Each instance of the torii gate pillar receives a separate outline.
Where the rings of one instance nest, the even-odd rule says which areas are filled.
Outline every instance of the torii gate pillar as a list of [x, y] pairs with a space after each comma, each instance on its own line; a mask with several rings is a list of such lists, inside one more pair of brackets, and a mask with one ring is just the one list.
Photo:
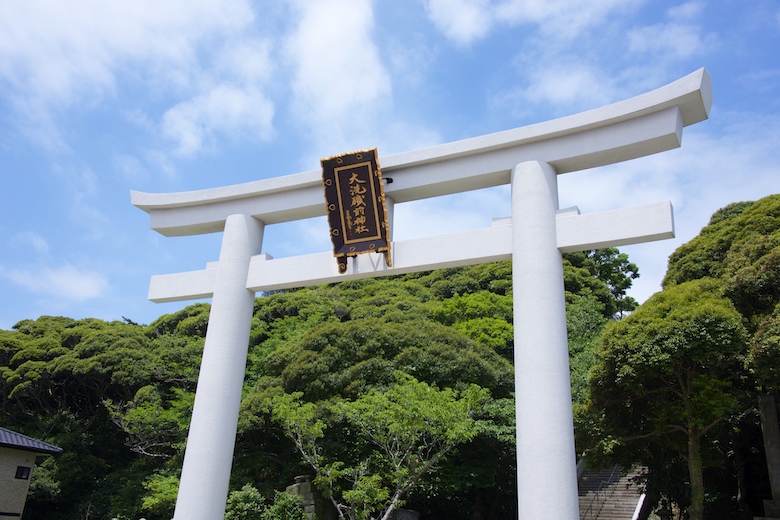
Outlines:
[[176, 519], [223, 519], [231, 471], [237, 425], [245, 372], [249, 339], [254, 306], [255, 292], [245, 288], [252, 256], [260, 253], [264, 228], [260, 221], [250, 216], [235, 213], [226, 219], [210, 314], [180, 481], [179, 497], [194, 497], [189, 500], [178, 500], [175, 513]]
[[579, 512], [575, 456], [562, 259], [557, 243], [556, 214], [558, 207], [557, 174], [550, 165], [537, 162], [524, 162], [514, 168], [512, 174], [512, 255], [516, 424], [518, 509], [520, 519], [549, 518], [578, 519]]
[[264, 225], [326, 215], [320, 170], [201, 191], [167, 194], [131, 193], [132, 203], [150, 214], [152, 228], [169, 237], [225, 231], [219, 262], [207, 264], [204, 270], [151, 277], [149, 300], [163, 302], [213, 297], [211, 312], [175, 513], [175, 520], [222, 520], [228, 488], [255, 293], [364, 278], [408, 273], [511, 259], [513, 264], [518, 492], [519, 520], [542, 519], [575, 520], [579, 519], [561, 254], [673, 238], [674, 230], [671, 204], [666, 202], [581, 216], [577, 207], [558, 211], [557, 175], [638, 158], [681, 146], [682, 128], [708, 118], [712, 100], [711, 81], [707, 70], [701, 69], [675, 82], [629, 100], [556, 120], [382, 158], [383, 175], [395, 181], [385, 189], [389, 201], [399, 203], [511, 183], [512, 219], [498, 219], [488, 228], [422, 239], [393, 241], [393, 266], [389, 269], [381, 255], [369, 254], [352, 258], [347, 272], [340, 275], [330, 252], [275, 259], [260, 252]]

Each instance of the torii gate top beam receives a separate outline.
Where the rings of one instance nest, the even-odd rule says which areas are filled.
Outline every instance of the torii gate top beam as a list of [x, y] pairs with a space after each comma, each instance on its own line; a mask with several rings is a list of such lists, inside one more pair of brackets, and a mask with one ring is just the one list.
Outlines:
[[[708, 117], [712, 101], [711, 77], [704, 68], [658, 89], [614, 104], [559, 119], [473, 138], [383, 157], [381, 161], [384, 177], [393, 177], [393, 183], [386, 187], [386, 195], [396, 202], [405, 202], [510, 183], [510, 171], [516, 164], [529, 160], [548, 162], [560, 174], [615, 163], [680, 147], [682, 127], [702, 121]], [[219, 188], [166, 194], [131, 192], [131, 203], [149, 213], [151, 228], [166, 236], [182, 236], [222, 231], [228, 216], [234, 214], [251, 215], [266, 224], [271, 224], [325, 215], [320, 170], [301, 173]]]

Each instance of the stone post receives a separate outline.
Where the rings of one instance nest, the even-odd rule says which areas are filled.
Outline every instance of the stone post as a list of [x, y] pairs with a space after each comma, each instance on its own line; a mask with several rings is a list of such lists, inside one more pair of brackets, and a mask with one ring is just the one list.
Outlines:
[[255, 293], [245, 288], [251, 257], [260, 252], [264, 227], [261, 222], [247, 215], [230, 215], [226, 220], [204, 349], [191, 422], [187, 441], [180, 484], [174, 516], [174, 520], [220, 520], [224, 518], [247, 355]]
[[518, 510], [520, 519], [534, 519], [579, 520], [579, 514], [565, 307], [561, 251], [557, 248], [556, 227], [556, 212], [558, 208], [557, 180], [555, 170], [547, 163], [525, 162], [514, 167], [512, 174], [512, 259], [515, 338], [514, 343], [517, 437]]
[[322, 520], [316, 516], [317, 497], [315, 495], [315, 490], [311, 481], [311, 477], [306, 475], [295, 477], [295, 484], [291, 485], [286, 488], [286, 492], [292, 495], [300, 497], [306, 519], [307, 520]]

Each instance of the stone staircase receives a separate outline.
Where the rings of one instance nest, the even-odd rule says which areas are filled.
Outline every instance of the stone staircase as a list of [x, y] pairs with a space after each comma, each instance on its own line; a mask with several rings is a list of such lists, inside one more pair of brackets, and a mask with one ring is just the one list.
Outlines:
[[617, 468], [598, 471], [584, 471], [578, 482], [580, 514], [582, 520], [631, 520], [642, 496], [641, 491], [630, 479], [638, 474], [638, 470], [629, 473]]

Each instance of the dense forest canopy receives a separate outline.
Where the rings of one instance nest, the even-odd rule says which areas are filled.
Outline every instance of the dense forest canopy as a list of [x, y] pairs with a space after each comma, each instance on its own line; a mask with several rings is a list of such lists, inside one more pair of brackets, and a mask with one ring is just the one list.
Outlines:
[[[325, 429], [316, 442], [332, 475], [333, 498], [352, 505], [357, 519], [360, 508], [382, 510], [382, 496], [425, 512], [428, 518], [504, 518], [513, 514], [515, 487], [514, 479], [513, 336], [510, 262], [503, 262], [386, 278], [354, 281], [262, 295], [256, 299], [231, 488], [248, 496], [247, 483], [269, 500], [293, 481], [294, 476], [312, 471], [285, 430], [282, 397], [295, 397], [296, 406], [311, 405]], [[44, 459], [36, 471], [26, 512], [34, 518], [46, 511], [46, 518], [171, 518], [209, 314], [209, 304], [199, 302], [144, 326], [128, 320], [111, 322], [45, 316], [20, 322], [9, 331], [0, 331], [0, 424], [63, 447], [63, 455]], [[591, 357], [588, 347], [608, 320], [636, 304], [624, 294], [638, 270], [624, 255], [613, 249], [566, 255], [564, 269], [576, 394], [583, 395]], [[461, 435], [450, 439], [443, 431], [427, 431], [429, 464], [420, 472], [421, 446], [402, 463], [406, 482], [402, 496], [388, 477], [388, 459], [377, 456], [368, 425], [361, 425], [353, 411], [394, 393], [408, 404], [417, 391], [440, 396], [451, 410], [463, 407]], [[385, 426], [392, 432], [394, 422], [416, 420], [398, 415]]]
[[589, 421], [588, 436], [599, 441], [589, 447], [595, 459], [621, 461], [624, 465], [641, 464], [649, 469], [646, 477], [648, 488], [664, 495], [687, 510], [692, 520], [707, 518], [749, 518], [762, 511], [761, 498], [769, 499], [757, 402], [759, 395], [778, 393], [780, 383], [780, 194], [756, 201], [731, 204], [716, 212], [697, 237], [677, 249], [671, 256], [662, 291], [654, 295], [633, 314], [608, 326], [597, 344], [595, 364], [590, 374], [589, 403], [582, 415]]
[[[513, 331], [511, 263], [500, 262], [262, 294], [255, 303], [229, 501], [229, 518], [267, 517], [292, 506], [277, 495], [300, 474], [308, 474], [346, 519], [382, 518], [401, 505], [421, 511], [425, 519], [504, 519], [516, 516], [513, 380]], [[698, 515], [708, 507], [734, 519], [760, 497], [768, 498], [755, 396], [778, 390], [780, 350], [780, 195], [752, 203], [737, 203], [718, 211], [699, 236], [672, 254], [663, 290], [640, 307], [626, 293], [640, 272], [624, 253], [609, 249], [564, 255], [563, 266], [577, 450], [592, 464], [640, 464], [648, 468], [645, 480], [655, 499], [662, 494]], [[45, 316], [22, 321], [0, 335], [0, 425], [63, 447], [63, 455], [42, 459], [32, 482], [26, 515], [56, 520], [76, 518], [169, 519], [172, 515], [210, 307], [200, 302], [147, 324]], [[700, 494], [706, 484], [706, 505]]]

